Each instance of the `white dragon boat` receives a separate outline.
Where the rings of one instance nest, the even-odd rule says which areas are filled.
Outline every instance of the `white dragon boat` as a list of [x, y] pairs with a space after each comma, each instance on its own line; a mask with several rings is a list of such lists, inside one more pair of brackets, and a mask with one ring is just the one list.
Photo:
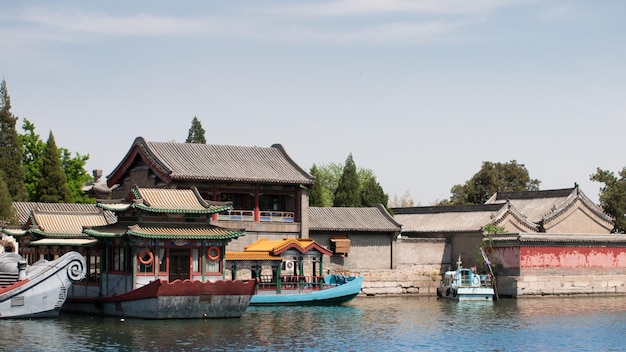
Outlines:
[[57, 317], [67, 297], [67, 291], [73, 282], [81, 280], [85, 277], [86, 269], [84, 257], [79, 252], [69, 252], [54, 261], [40, 260], [30, 266], [18, 253], [7, 253], [0, 255], [0, 318]]

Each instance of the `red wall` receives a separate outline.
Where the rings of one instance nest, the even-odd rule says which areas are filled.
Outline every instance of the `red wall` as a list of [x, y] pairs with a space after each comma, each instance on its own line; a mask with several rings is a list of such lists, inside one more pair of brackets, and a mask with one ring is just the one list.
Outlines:
[[626, 248], [618, 247], [608, 248], [604, 247], [519, 247], [520, 256], [519, 267], [524, 268], [626, 268]]

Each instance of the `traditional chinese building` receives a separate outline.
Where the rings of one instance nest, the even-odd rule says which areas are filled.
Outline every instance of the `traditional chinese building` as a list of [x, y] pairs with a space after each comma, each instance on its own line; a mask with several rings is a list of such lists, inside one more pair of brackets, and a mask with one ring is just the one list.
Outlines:
[[214, 215], [212, 221], [214, 225], [226, 228], [246, 230], [246, 237], [230, 244], [234, 250], [239, 250], [263, 237], [277, 237], [308, 238], [308, 192], [316, 180], [295, 163], [280, 144], [276, 144], [268, 148], [185, 143], [151, 142], [138, 137], [120, 163], [107, 177], [107, 183], [112, 192], [113, 199], [125, 196], [132, 187], [184, 189], [195, 187], [203, 198], [211, 201], [232, 202], [232, 208]]
[[[496, 268], [500, 295], [513, 297], [533, 295], [609, 293], [625, 293], [626, 276], [621, 273], [626, 267], [626, 236], [612, 232], [615, 221], [587, 198], [577, 185], [572, 188], [555, 190], [495, 193], [485, 204], [435, 207], [422, 207], [393, 209], [396, 214], [396, 220], [403, 224], [402, 237], [439, 239], [443, 245], [441, 249], [444, 264], [451, 263], [460, 255], [467, 266], [480, 266], [482, 262], [477, 250], [480, 246], [486, 248]], [[496, 233], [489, 233], [489, 228], [494, 229]]]

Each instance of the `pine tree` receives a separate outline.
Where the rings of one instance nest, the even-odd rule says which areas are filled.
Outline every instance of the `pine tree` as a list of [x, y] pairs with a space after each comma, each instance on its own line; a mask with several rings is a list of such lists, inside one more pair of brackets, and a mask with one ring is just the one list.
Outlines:
[[387, 207], [388, 199], [388, 195], [384, 193], [383, 189], [373, 176], [366, 180], [362, 187], [361, 192], [362, 206], [369, 207], [374, 206], [378, 204], [382, 204], [383, 206]]
[[201, 122], [194, 116], [191, 126], [189, 130], [187, 140], [186, 138], [186, 143], [191, 143], [206, 144], [205, 131], [202, 127]]
[[0, 171], [0, 225], [4, 226], [9, 225], [16, 225], [19, 223], [17, 214], [15, 210], [12, 205], [13, 203], [6, 184], [4, 180], [4, 173]]
[[309, 193], [309, 206], [320, 207], [324, 206], [323, 203], [323, 190], [320, 184], [319, 177], [319, 172], [317, 167], [314, 163], [309, 173], [316, 178], [316, 181]]
[[353, 160], [352, 154], [350, 154], [345, 162], [343, 172], [340, 179], [335, 193], [333, 206], [338, 207], [357, 207], [361, 206], [361, 197], [359, 191], [359, 178], [358, 178], [356, 166]]
[[26, 190], [24, 184], [24, 173], [21, 162], [22, 160], [21, 152], [16, 129], [16, 124], [17, 118], [10, 112], [11, 106], [5, 80], [3, 79], [0, 85], [0, 169], [4, 171], [5, 183], [12, 200], [17, 201], [23, 201], [27, 200]]
[[41, 173], [41, 177], [38, 183], [38, 201], [51, 203], [56, 202], [71, 202], [72, 198], [67, 182], [66, 176], [62, 168], [60, 154], [58, 149], [52, 132], [50, 132], [46, 147], [45, 153], [43, 157], [43, 163]]

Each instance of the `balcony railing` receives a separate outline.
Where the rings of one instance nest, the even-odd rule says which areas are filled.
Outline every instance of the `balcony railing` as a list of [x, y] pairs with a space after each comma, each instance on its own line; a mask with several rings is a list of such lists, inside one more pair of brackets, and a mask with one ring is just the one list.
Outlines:
[[[294, 212], [278, 211], [259, 211], [259, 218], [260, 222], [287, 222], [294, 223]], [[246, 221], [254, 221], [254, 210], [231, 210], [226, 212], [220, 213], [218, 215], [218, 220]]]

